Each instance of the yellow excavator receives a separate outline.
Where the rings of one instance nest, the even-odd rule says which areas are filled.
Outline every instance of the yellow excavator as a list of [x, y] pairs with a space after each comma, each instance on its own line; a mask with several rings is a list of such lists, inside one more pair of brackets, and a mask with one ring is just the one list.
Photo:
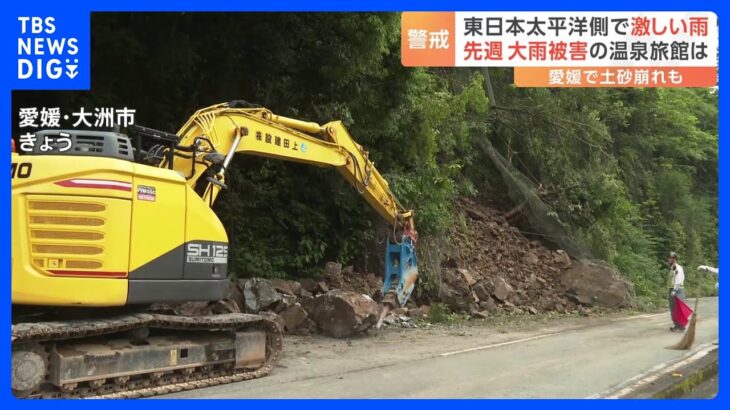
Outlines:
[[134, 125], [124, 132], [52, 129], [36, 132], [24, 151], [12, 153], [12, 359], [12, 392], [19, 397], [141, 397], [259, 377], [269, 373], [282, 351], [282, 334], [273, 322], [259, 315], [238, 313], [194, 317], [155, 313], [147, 309], [150, 304], [189, 301], [214, 301], [223, 299], [230, 283], [227, 270], [228, 240], [224, 227], [211, 208], [221, 191], [227, 188], [226, 174], [234, 156], [240, 153], [335, 168], [393, 228], [394, 235], [387, 243], [382, 316], [391, 308], [405, 304], [414, 287], [418, 272], [415, 250], [417, 238], [412, 211], [402, 207], [362, 147], [353, 140], [340, 120], [323, 125], [280, 116], [240, 100], [200, 109], [174, 134]]

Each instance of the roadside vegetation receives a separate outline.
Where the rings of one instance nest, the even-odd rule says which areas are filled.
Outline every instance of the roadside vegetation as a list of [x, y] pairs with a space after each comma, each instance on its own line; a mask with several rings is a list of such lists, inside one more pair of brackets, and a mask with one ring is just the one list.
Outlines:
[[[438, 245], [455, 221], [454, 198], [468, 196], [507, 212], [518, 204], [507, 195], [509, 188], [479, 142], [485, 138], [508, 163], [545, 192], [540, 198], [552, 211], [550, 216], [594, 257], [613, 263], [630, 280], [643, 304], [664, 300], [667, 252], [676, 251], [686, 270], [689, 294], [710, 294], [716, 279], [696, 272], [697, 265], [718, 263], [718, 94], [712, 89], [515, 89], [511, 69], [405, 69], [400, 62], [400, 16], [396, 14], [263, 14], [128, 14], [102, 13], [93, 15], [93, 93], [46, 93], [39, 104], [50, 106], [127, 106], [137, 109], [137, 123], [174, 132], [197, 108], [223, 101], [245, 99], [287, 116], [322, 122], [340, 118], [358, 142], [369, 149], [372, 158], [404, 205], [415, 209], [424, 252], [438, 252]], [[230, 189], [216, 205], [232, 240], [231, 265], [238, 276], [297, 277], [313, 275], [330, 259], [378, 273], [385, 233], [374, 214], [336, 172], [259, 158], [238, 157], [230, 175]], [[557, 239], [527, 221], [519, 227], [546, 242]], [[14, 103], [18, 106], [39, 99], [40, 93], [17, 93]], [[450, 321], [450, 312], [434, 307], [434, 316]]]

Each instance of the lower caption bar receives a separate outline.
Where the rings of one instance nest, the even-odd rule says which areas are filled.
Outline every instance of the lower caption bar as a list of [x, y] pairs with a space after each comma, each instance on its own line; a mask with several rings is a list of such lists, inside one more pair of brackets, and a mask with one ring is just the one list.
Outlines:
[[556, 87], [560, 88], [583, 87], [712, 87], [717, 85], [717, 67], [712, 67], [514, 67], [514, 84], [519, 87]]

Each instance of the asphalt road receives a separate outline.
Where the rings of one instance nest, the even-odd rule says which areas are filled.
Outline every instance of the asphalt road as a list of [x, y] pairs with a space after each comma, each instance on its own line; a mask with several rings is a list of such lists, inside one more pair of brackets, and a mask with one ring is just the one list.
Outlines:
[[[566, 327], [543, 326], [539, 329], [512, 333], [479, 333], [451, 339], [423, 334], [411, 343], [405, 336], [364, 338], [339, 350], [325, 347], [312, 358], [310, 350], [318, 346], [284, 347], [287, 354], [272, 375], [255, 380], [168, 395], [160, 398], [186, 397], [211, 398], [476, 398], [582, 398], [595, 396], [612, 389], [635, 376], [685, 356], [688, 352], [665, 349], [678, 341], [682, 336], [668, 331], [670, 324], [668, 312], [589, 321]], [[696, 347], [718, 340], [718, 298], [707, 298], [700, 301]]]

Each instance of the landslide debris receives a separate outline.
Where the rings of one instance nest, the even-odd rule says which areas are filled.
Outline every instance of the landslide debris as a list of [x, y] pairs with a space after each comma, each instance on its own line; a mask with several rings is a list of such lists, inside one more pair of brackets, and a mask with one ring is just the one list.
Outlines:
[[[413, 296], [407, 306], [392, 311], [383, 322], [386, 327], [417, 327], [417, 320], [430, 318], [432, 303], [445, 304], [450, 311], [469, 314], [475, 318], [487, 318], [495, 312], [525, 313], [536, 314], [549, 311], [587, 313], [593, 305], [617, 308], [632, 305], [632, 286], [615, 269], [600, 261], [575, 259], [560, 249], [550, 249], [538, 241], [527, 238], [515, 227], [510, 225], [500, 212], [467, 199], [458, 199], [456, 206], [463, 214], [464, 224], [455, 226], [449, 234], [444, 247], [439, 249], [440, 282], [434, 294]], [[285, 333], [305, 335], [316, 332], [339, 338], [350, 337], [366, 332], [376, 324], [383, 283], [381, 275], [359, 272], [335, 262], [327, 262], [320, 277], [295, 280], [252, 278], [233, 280], [225, 300], [213, 303], [188, 302], [177, 305], [155, 305], [152, 310], [187, 315], [201, 315], [230, 312], [261, 314], [272, 318]]]

